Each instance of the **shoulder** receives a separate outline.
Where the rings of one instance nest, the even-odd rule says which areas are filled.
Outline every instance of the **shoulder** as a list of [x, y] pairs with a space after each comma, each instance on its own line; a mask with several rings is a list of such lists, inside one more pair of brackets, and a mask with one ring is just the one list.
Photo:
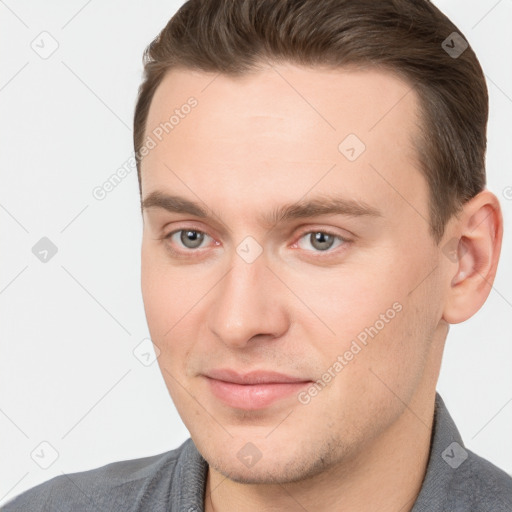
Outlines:
[[26, 491], [2, 507], [1, 512], [35, 512], [55, 510], [61, 512], [111, 510], [127, 510], [127, 503], [135, 510], [162, 511], [167, 509], [168, 493], [171, 485], [175, 467], [190, 439], [175, 449], [157, 455], [136, 459], [114, 462], [95, 469], [79, 472], [59, 475]]
[[421, 489], [412, 512], [442, 512], [446, 511], [457, 512], [512, 512], [512, 477], [489, 461], [466, 448], [458, 430], [441, 396], [436, 392], [436, 399], [429, 460]]
[[468, 457], [454, 473], [450, 483], [450, 492], [457, 504], [463, 503], [467, 510], [477, 510], [497, 512], [512, 512], [512, 477], [487, 460], [467, 449]]

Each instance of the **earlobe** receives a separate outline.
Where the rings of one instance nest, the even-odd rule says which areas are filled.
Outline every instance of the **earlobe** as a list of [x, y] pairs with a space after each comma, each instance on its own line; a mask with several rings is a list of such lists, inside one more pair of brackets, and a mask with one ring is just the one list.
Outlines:
[[497, 197], [488, 190], [484, 190], [464, 205], [462, 213], [452, 231], [457, 235], [449, 241], [456, 246], [455, 258], [450, 258], [451, 263], [444, 261], [447, 265], [448, 278], [447, 282], [448, 292], [443, 313], [443, 319], [449, 323], [459, 323], [466, 320], [475, 314], [481, 307], [489, 295], [496, 273], [501, 247], [503, 228], [503, 222], [500, 206]]

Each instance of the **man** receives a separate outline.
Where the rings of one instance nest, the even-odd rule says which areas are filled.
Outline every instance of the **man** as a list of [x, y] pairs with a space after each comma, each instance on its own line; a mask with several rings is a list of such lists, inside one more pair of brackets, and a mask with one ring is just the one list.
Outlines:
[[135, 112], [134, 131], [144, 225], [142, 248], [142, 291], [151, 338], [160, 351], [159, 364], [170, 394], [191, 436], [181, 447], [161, 455], [115, 463], [90, 471], [60, 476], [25, 492], [3, 510], [270, 511], [512, 511], [512, 478], [466, 448], [436, 388], [448, 326], [469, 319], [486, 301], [497, 269], [502, 237], [502, 218], [497, 197], [485, 188], [484, 164], [488, 99], [482, 69], [459, 30], [427, 0], [339, 0], [333, 1], [209, 0], [186, 2], [145, 53], [145, 75]]

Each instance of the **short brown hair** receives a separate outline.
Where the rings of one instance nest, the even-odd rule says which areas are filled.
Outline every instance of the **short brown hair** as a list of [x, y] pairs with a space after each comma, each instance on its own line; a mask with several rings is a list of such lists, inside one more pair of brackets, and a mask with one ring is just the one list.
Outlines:
[[408, 82], [416, 91], [421, 111], [422, 125], [415, 144], [421, 169], [428, 183], [430, 195], [430, 230], [437, 243], [441, 239], [447, 221], [460, 210], [461, 206], [485, 187], [486, 130], [488, 115], [488, 94], [483, 72], [476, 56], [469, 46], [456, 58], [443, 49], [442, 42], [448, 39], [450, 47], [456, 44], [449, 37], [454, 31], [459, 34], [459, 43], [465, 41], [457, 27], [428, 0], [188, 0], [176, 13], [144, 52], [144, 79], [140, 86], [134, 117], [134, 146], [140, 190], [141, 184], [139, 152], [143, 144], [149, 107], [155, 91], [167, 71], [177, 67], [238, 76], [254, 70], [265, 61], [282, 61], [310, 67], [320, 66], [339, 67], [355, 65], [389, 70]]

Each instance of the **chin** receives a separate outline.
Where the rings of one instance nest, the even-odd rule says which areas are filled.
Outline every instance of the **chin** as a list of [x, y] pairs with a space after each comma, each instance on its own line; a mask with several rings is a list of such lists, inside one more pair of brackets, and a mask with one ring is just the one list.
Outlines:
[[291, 460], [279, 460], [278, 458], [268, 459], [264, 461], [263, 458], [251, 467], [246, 467], [237, 459], [226, 460], [222, 457], [205, 458], [210, 466], [225, 477], [235, 482], [243, 484], [283, 484], [297, 482], [314, 477], [319, 474], [323, 473], [332, 462], [323, 457], [317, 457], [311, 461], [303, 460], [298, 460], [296, 456]]

